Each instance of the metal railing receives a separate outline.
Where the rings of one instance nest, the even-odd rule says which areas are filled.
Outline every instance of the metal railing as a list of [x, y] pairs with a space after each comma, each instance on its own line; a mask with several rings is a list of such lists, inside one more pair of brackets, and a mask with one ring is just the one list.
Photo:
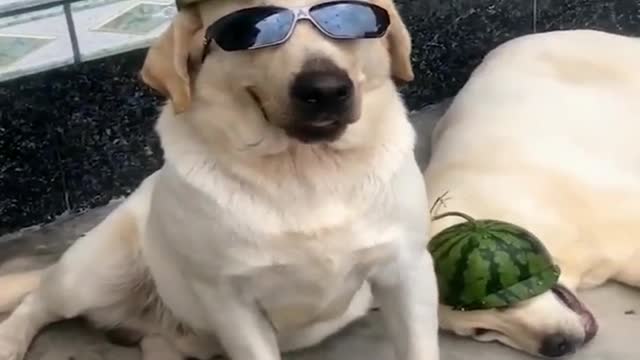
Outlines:
[[[22, 45], [20, 40], [16, 40], [13, 54], [24, 54], [11, 61], [12, 51], [8, 53], [9, 64], [0, 66], [0, 82], [66, 65], [76, 64], [137, 49], [148, 47], [156, 36], [160, 35], [160, 30], [175, 14], [175, 2], [165, 0], [8, 0], [0, 0], [0, 30], [8, 29], [7, 33], [0, 36], [17, 39], [22, 38], [47, 38], [51, 40], [58, 39], [66, 43], [63, 50], [60, 41], [56, 45], [64, 54], [50, 47], [38, 56], [35, 50], [24, 52], [30, 45]], [[54, 23], [51, 29], [55, 34], [33, 36], [25, 35], [33, 31], [38, 32], [47, 31], [48, 23], [40, 21], [50, 17]], [[108, 14], [114, 15], [96, 27], [86, 27]], [[103, 34], [96, 38], [87, 33], [94, 31]], [[136, 28], [140, 23], [140, 18], [144, 24], [142, 30]], [[158, 15], [167, 19], [158, 24]], [[6, 43], [12, 49], [11, 39]]]
[[40, 11], [62, 6], [64, 11], [67, 28], [71, 44], [74, 62], [75, 63], [81, 62], [81, 56], [79, 43], [73, 19], [73, 16], [71, 6], [74, 3], [87, 0], [55, 0], [42, 3], [23, 6], [13, 9], [0, 11], [0, 18], [12, 17], [34, 12]]

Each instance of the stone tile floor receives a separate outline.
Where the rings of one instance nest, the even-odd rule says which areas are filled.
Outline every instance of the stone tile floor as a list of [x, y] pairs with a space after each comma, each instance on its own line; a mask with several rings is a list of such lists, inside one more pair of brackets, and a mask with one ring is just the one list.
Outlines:
[[[640, 330], [640, 292], [616, 285], [611, 284], [596, 290], [584, 293], [583, 298], [592, 308], [599, 320], [601, 327], [600, 333], [592, 343], [572, 358], [583, 360], [632, 360], [640, 358], [640, 346], [638, 342]], [[116, 199], [108, 206], [93, 210], [76, 217], [62, 218], [50, 225], [26, 230], [0, 238], [0, 273], [38, 267], [51, 262], [70, 244], [98, 222], [118, 204]], [[141, 357], [137, 349], [120, 347], [109, 344], [102, 334], [93, 330], [81, 321], [68, 321], [50, 326], [38, 337], [28, 355], [26, 360], [136, 360]], [[285, 355], [285, 360], [336, 360], [340, 359], [359, 360], [393, 360], [390, 345], [382, 331], [378, 313], [372, 313], [369, 317], [357, 323], [313, 349]], [[443, 333], [441, 340], [442, 360], [525, 360], [534, 358], [496, 344], [482, 344]], [[428, 157], [428, 143], [427, 138], [442, 107], [435, 107], [412, 114], [414, 123], [421, 137], [417, 151], [419, 160], [423, 165]]]

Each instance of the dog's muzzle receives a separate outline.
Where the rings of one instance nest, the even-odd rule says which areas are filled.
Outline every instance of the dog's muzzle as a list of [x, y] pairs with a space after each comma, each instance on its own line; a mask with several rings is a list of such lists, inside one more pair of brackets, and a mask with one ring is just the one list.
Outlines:
[[591, 341], [596, 335], [598, 331], [598, 324], [594, 316], [572, 291], [562, 285], [558, 284], [552, 288], [553, 294], [568, 308], [577, 314], [580, 318], [584, 327], [585, 335], [584, 339], [577, 339], [564, 334], [551, 334], [543, 339], [539, 352], [543, 356], [550, 358], [562, 357], [571, 354], [575, 353], [578, 347]]
[[294, 118], [286, 130], [289, 135], [305, 142], [332, 141], [339, 137], [345, 130], [348, 125], [356, 121], [355, 100], [355, 87], [353, 82], [345, 71], [332, 64], [320, 67], [304, 70], [297, 74], [290, 87], [290, 96]]

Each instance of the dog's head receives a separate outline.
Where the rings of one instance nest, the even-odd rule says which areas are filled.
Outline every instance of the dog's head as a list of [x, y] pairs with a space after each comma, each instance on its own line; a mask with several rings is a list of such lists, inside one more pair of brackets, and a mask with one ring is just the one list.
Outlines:
[[[202, 131], [234, 132], [234, 136], [254, 137], [256, 141], [270, 132], [277, 132], [302, 143], [333, 142], [346, 132], [347, 128], [361, 119], [363, 106], [368, 94], [395, 82], [409, 82], [413, 77], [410, 59], [411, 43], [409, 35], [391, 0], [371, 0], [360, 3], [348, 2], [320, 8], [314, 5], [328, 5], [328, 1], [308, 0], [203, 0], [181, 9], [169, 28], [150, 48], [141, 73], [144, 82], [169, 98], [171, 107], [176, 114], [200, 113], [198, 121], [209, 122], [197, 128]], [[331, 31], [359, 31], [366, 35], [356, 39], [337, 39], [342, 33], [329, 36]], [[385, 20], [390, 23], [381, 36], [372, 36], [371, 26], [384, 26]], [[345, 6], [364, 6], [359, 11], [343, 12], [340, 7]], [[236, 121], [215, 126], [212, 122]], [[366, 9], [368, 3], [378, 7]], [[298, 22], [292, 22], [293, 16], [298, 16]]]
[[510, 307], [498, 310], [456, 311], [444, 306], [440, 306], [440, 322], [442, 327], [459, 335], [470, 337], [483, 342], [497, 341], [517, 349], [539, 356], [551, 358], [560, 357], [573, 353], [581, 346], [587, 343], [596, 335], [598, 328], [595, 318], [587, 308], [577, 297], [574, 292], [561, 285], [557, 285], [553, 289], [533, 298]]

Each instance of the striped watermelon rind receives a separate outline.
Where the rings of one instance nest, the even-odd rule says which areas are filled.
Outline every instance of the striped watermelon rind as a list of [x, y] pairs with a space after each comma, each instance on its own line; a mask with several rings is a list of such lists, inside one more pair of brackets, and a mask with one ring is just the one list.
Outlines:
[[550, 254], [539, 239], [530, 232], [514, 224], [491, 219], [475, 220], [463, 214], [452, 212], [433, 217], [434, 219], [453, 215], [464, 216], [467, 221], [447, 227], [432, 238], [428, 245], [428, 249], [432, 256], [437, 277], [441, 303], [450, 306], [454, 309], [467, 311], [506, 307], [544, 293], [557, 283], [560, 273], [559, 267], [554, 264]]
[[560, 269], [556, 266], [552, 266], [539, 273], [535, 276], [513, 285], [495, 293], [489, 295], [478, 303], [469, 305], [469, 310], [478, 309], [483, 309], [507, 307], [519, 302], [542, 294], [550, 289], [556, 284], [560, 274]]

